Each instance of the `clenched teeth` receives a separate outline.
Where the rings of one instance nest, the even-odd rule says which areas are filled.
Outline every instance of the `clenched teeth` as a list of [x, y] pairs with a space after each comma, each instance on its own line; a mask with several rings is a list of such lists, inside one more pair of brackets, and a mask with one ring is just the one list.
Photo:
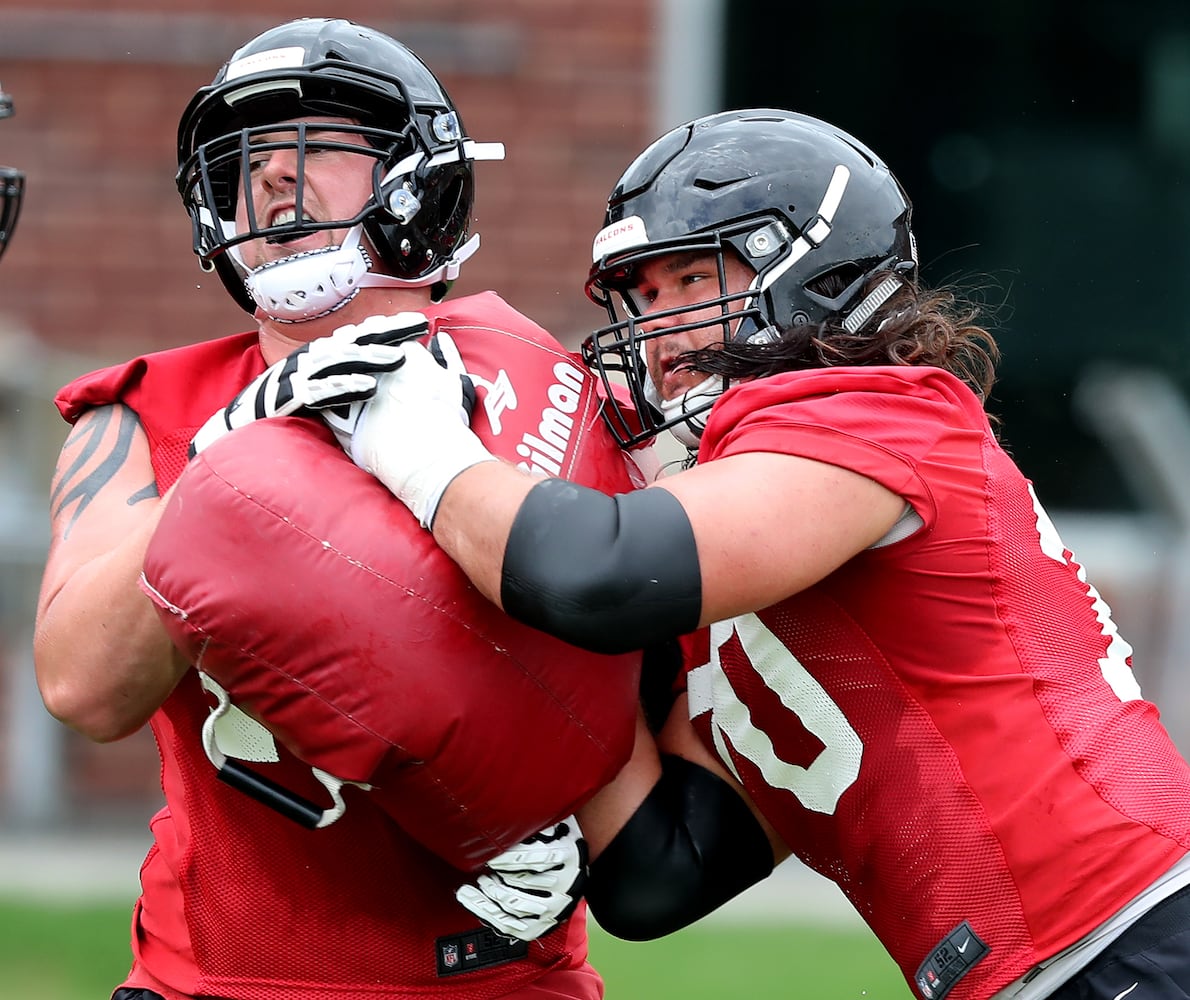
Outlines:
[[[279, 212], [272, 218], [271, 226], [282, 226], [292, 224], [296, 221], [297, 215], [296, 210], [291, 208]], [[302, 212], [302, 221], [315, 221], [308, 213]]]

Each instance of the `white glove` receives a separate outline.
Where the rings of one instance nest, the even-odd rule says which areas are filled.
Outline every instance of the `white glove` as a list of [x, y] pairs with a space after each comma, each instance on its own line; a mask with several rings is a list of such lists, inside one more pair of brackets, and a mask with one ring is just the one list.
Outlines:
[[304, 408], [315, 409], [344, 405], [369, 398], [375, 392], [378, 373], [394, 369], [402, 363], [401, 341], [425, 335], [429, 325], [422, 314], [410, 312], [391, 316], [373, 316], [359, 324], [341, 326], [330, 335], [305, 344], [269, 368], [244, 388], [226, 407], [212, 415], [193, 437], [190, 450], [192, 457], [232, 430], [262, 418], [291, 415]]
[[416, 342], [402, 344], [403, 362], [379, 378], [375, 394], [369, 399], [334, 412], [323, 410], [321, 414], [355, 464], [375, 476], [414, 513], [423, 527], [430, 528], [443, 493], [457, 474], [480, 462], [496, 460], [468, 426], [476, 392], [453, 340], [445, 333], [433, 337], [429, 350]]
[[491, 873], [478, 876], [476, 885], [463, 885], [456, 892], [456, 899], [498, 934], [530, 942], [555, 929], [571, 915], [583, 894], [587, 878], [587, 845], [576, 820], [572, 816], [530, 837], [489, 861], [486, 866]]

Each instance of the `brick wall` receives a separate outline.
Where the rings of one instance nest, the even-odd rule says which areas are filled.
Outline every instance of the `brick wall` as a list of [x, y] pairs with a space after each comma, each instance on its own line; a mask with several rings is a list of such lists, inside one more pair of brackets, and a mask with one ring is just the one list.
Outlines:
[[[218, 279], [200, 272], [190, 248], [190, 227], [173, 184], [177, 119], [196, 89], [206, 84], [234, 48], [279, 19], [279, 4], [262, 0], [44, 0], [36, 5], [0, 0], [0, 82], [16, 101], [16, 116], [0, 125], [0, 162], [22, 168], [28, 176], [26, 202], [15, 240], [0, 269], [0, 326], [28, 332], [48, 350], [67, 353], [76, 370], [141, 352], [250, 328], [251, 320], [231, 302]], [[386, 30], [418, 52], [443, 80], [474, 139], [506, 143], [507, 160], [478, 165], [476, 225], [484, 244], [455, 287], [458, 294], [492, 288], [573, 346], [603, 315], [582, 296], [591, 237], [601, 221], [604, 199], [622, 169], [652, 136], [654, 4], [645, 0], [501, 0], [440, 0], [432, 5], [404, 0], [357, 0], [332, 5], [339, 14]], [[158, 776], [151, 738], [146, 731], [119, 747], [94, 747], [68, 736], [65, 757], [72, 790], [82, 811], [154, 794]], [[285, 4], [281, 17], [325, 14], [329, 5]], [[50, 438], [59, 443], [65, 430], [58, 426]], [[47, 401], [45, 420], [55, 420]]]
[[[0, 160], [26, 170], [29, 188], [18, 236], [0, 271], [0, 309], [53, 344], [118, 356], [143, 347], [170, 346], [246, 327], [245, 317], [215, 280], [199, 271], [190, 249], [189, 225], [173, 184], [177, 118], [196, 88], [206, 84], [234, 46], [274, 21], [278, 5], [260, 0], [153, 3], [54, 0], [27, 7], [0, 0], [0, 81], [16, 100], [17, 115], [0, 127]], [[573, 341], [602, 315], [580, 295], [591, 237], [600, 220], [602, 203], [619, 172], [651, 137], [650, 4], [624, 0], [591, 4], [575, 0], [458, 0], [433, 4], [358, 1], [339, 5], [345, 14], [390, 31], [413, 47], [440, 75], [475, 139], [506, 142], [507, 160], [478, 166], [476, 223], [485, 244], [456, 286], [460, 292], [494, 288], [565, 340]], [[315, 13], [296, 4], [286, 14]]]

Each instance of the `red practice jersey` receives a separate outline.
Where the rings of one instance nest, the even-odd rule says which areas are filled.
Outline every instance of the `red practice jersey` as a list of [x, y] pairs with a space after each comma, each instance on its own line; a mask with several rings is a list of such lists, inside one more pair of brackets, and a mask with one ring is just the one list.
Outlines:
[[[749, 451], [801, 456], [854, 470], [906, 499], [923, 523], [910, 537], [864, 551], [815, 586], [766, 609], [711, 626], [709, 651], [688, 674], [690, 710], [701, 736], [738, 776], [755, 802], [796, 854], [842, 889], [888, 950], [919, 997], [986, 998], [1092, 930], [1169, 869], [1190, 847], [1190, 771], [1132, 677], [1129, 645], [1118, 635], [1108, 608], [1062, 542], [1027, 481], [997, 443], [977, 397], [954, 376], [934, 368], [880, 367], [793, 372], [735, 386], [716, 403], [701, 442], [699, 462]], [[770, 531], [798, 515], [775, 499]]]
[[[212, 704], [192, 670], [150, 721], [161, 753], [166, 806], [151, 821], [154, 842], [141, 870], [142, 892], [134, 914], [132, 945], [139, 974], [129, 985], [163, 985], [170, 994], [211, 995], [234, 1000], [360, 1000], [365, 997], [488, 1000], [510, 994], [554, 970], [583, 968], [587, 953], [584, 907], [562, 929], [526, 946], [487, 932], [454, 899], [454, 891], [467, 877], [411, 838], [360, 789], [346, 789], [349, 806], [341, 819], [323, 830], [308, 830], [220, 782], [201, 748], [200, 731]], [[154, 354], [84, 376], [63, 389], [55, 402], [71, 423], [88, 408], [121, 401], [136, 411], [149, 439], [158, 488], [163, 493], [182, 472], [193, 432], [265, 367], [254, 332]], [[529, 338], [567, 357], [551, 337], [489, 292], [425, 309], [436, 329], [487, 327]], [[270, 777], [316, 802], [326, 796], [305, 765], [279, 747], [281, 762], [270, 766]], [[559, 466], [565, 466], [568, 444], [558, 436], [526, 449]], [[545, 386], [520, 382], [521, 406], [548, 407]], [[592, 973], [580, 991], [566, 996], [596, 996], [599, 982]]]

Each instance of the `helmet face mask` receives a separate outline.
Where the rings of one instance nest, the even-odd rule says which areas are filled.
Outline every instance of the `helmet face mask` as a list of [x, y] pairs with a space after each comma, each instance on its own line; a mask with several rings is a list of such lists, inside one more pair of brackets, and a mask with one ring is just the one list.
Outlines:
[[[708, 299], [733, 317], [728, 324], [718, 315], [693, 326], [719, 325], [725, 342], [750, 343], [773, 341], [792, 328], [808, 324], [843, 323], [868, 302], [862, 293], [872, 275], [884, 270], [910, 274], [916, 269], [916, 250], [910, 226], [911, 206], [899, 184], [879, 158], [857, 140], [825, 122], [788, 111], [757, 109], [716, 114], [688, 123], [659, 138], [631, 164], [611, 193], [604, 227], [595, 238], [587, 295], [607, 310], [612, 324], [596, 331], [583, 345], [584, 356], [606, 382], [608, 423], [623, 445], [637, 444], [663, 429], [693, 428], [695, 445], [708, 409], [727, 385], [723, 379], [713, 395], [701, 386], [698, 400], [659, 408], [643, 359], [645, 341], [675, 332], [675, 327], [644, 331], [630, 292], [635, 267], [662, 254], [695, 252], [719, 255], [720, 296]], [[722, 259], [733, 253], [756, 274], [748, 292], [727, 297]], [[636, 415], [615, 404], [615, 384], [626, 384]]]
[[[23, 201], [25, 186], [25, 177], [24, 173], [12, 167], [0, 166], [0, 257], [4, 254], [11, 240], [20, 212]], [[0, 89], [0, 121], [13, 115], [13, 100], [7, 93]]]
[[[353, 123], [303, 122], [250, 127], [212, 139], [199, 147], [193, 158], [193, 168], [187, 172], [190, 188], [182, 197], [200, 209], [216, 224], [199, 226], [195, 237], [202, 242], [201, 258], [207, 259], [250, 241], [261, 240], [283, 244], [318, 231], [349, 228], [362, 222], [384, 196], [382, 178], [394, 156], [388, 150], [358, 139], [378, 140], [388, 134]], [[346, 153], [372, 159], [372, 201], [362, 203], [352, 215], [336, 219], [316, 220], [299, 215], [291, 222], [271, 225], [257, 216], [251, 189], [251, 165], [262, 157], [285, 150], [293, 150], [296, 165], [295, 196], [299, 209], [304, 197], [306, 157], [330, 151]], [[242, 210], [244, 222], [237, 222], [237, 207]]]
[[[728, 380], [710, 375], [677, 399], [662, 400], [648, 372], [646, 345], [659, 337], [703, 331], [723, 343], [764, 338], [765, 319], [757, 294], [758, 277], [745, 290], [730, 289], [725, 261], [734, 252], [728, 235], [716, 232], [685, 241], [680, 245], [651, 245], [641, 251], [618, 256], [604, 268], [599, 285], [588, 285], [588, 295], [607, 309], [612, 322], [593, 333], [582, 346], [583, 358], [609, 389], [603, 414], [619, 443], [630, 447], [667, 429], [691, 448], [697, 445], [697, 433], [692, 439], [684, 432], [691, 423], [699, 434], [705, 421], [697, 420], [728, 387]], [[708, 294], [695, 305], [688, 304], [649, 312], [635, 300], [634, 279], [636, 270], [650, 261], [675, 254], [713, 256], [718, 274], [716, 294]], [[624, 408], [609, 387], [616, 383], [626, 388], [632, 410]], [[665, 322], [679, 317], [688, 318], [684, 323]]]
[[[302, 18], [271, 29], [240, 48], [209, 85], [197, 93], [179, 122], [177, 186], [192, 221], [194, 250], [204, 269], [215, 269], [234, 298], [249, 312], [260, 306], [270, 313], [271, 295], [261, 295], [236, 248], [251, 239], [283, 244], [323, 230], [351, 230], [340, 259], [326, 260], [332, 272], [352, 271], [348, 298], [332, 296], [327, 311], [275, 316], [287, 322], [308, 319], [344, 305], [361, 283], [431, 287], [442, 292], [479, 243], [469, 232], [474, 191], [473, 160], [503, 158], [502, 146], [470, 141], [448, 96], [428, 68], [410, 50], [386, 35], [345, 20]], [[329, 149], [359, 154], [373, 160], [371, 194], [342, 218], [313, 220], [301, 214], [306, 155]], [[295, 152], [298, 217], [280, 226], [254, 218], [248, 167], [254, 158], [282, 149]], [[293, 297], [306, 299], [307, 289], [295, 287]], [[236, 226], [237, 205], [247, 225]], [[372, 252], [360, 244], [365, 236]]]

